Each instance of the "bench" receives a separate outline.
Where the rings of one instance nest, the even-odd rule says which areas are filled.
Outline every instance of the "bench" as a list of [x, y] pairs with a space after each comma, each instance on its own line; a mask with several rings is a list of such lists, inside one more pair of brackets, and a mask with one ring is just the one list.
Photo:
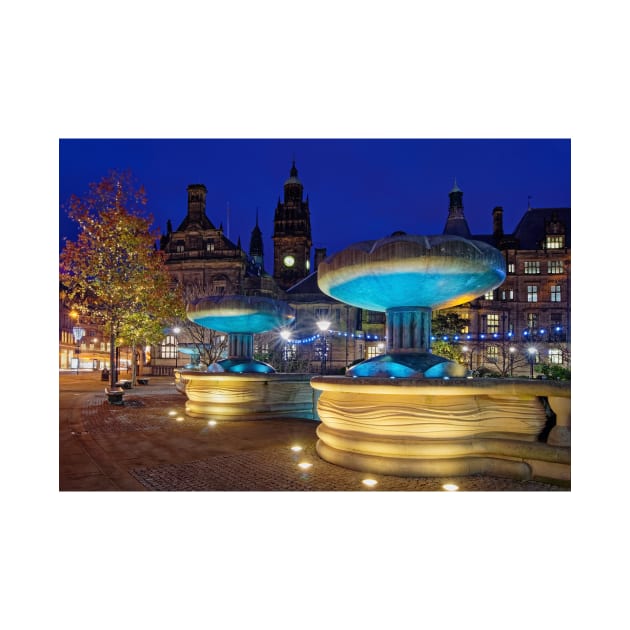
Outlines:
[[132, 387], [132, 380], [122, 379], [115, 383], [115, 386], [121, 388], [127, 389], [131, 389]]
[[137, 378], [137, 383], [141, 385], [148, 385], [149, 379], [147, 378]]
[[111, 404], [122, 405], [123, 401], [124, 390], [121, 388], [109, 389], [111, 388], [105, 388], [105, 392], [108, 398], [108, 402]]

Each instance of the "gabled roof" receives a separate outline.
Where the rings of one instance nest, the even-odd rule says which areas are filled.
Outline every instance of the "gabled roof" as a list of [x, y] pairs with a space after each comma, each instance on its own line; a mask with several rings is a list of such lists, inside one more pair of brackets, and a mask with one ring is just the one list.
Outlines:
[[519, 242], [519, 249], [530, 250], [540, 249], [542, 244], [541, 239], [545, 238], [545, 224], [553, 220], [557, 220], [564, 224], [565, 230], [565, 246], [570, 249], [571, 243], [571, 208], [530, 208], [524, 213], [513, 234], [513, 235]]
[[204, 230], [211, 229], [216, 229], [212, 223], [204, 213], [200, 218], [200, 220], [195, 219], [191, 219], [190, 215], [186, 216], [176, 231], [186, 231], [198, 229]]

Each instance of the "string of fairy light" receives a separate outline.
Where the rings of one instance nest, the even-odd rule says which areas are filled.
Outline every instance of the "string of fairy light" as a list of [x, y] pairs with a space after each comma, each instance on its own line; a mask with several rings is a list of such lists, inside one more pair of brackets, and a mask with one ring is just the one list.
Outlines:
[[[431, 341], [461, 342], [478, 341], [515, 341], [519, 336], [512, 332], [505, 333], [480, 333], [475, 335], [471, 334], [431, 336]], [[289, 337], [285, 338], [286, 342], [294, 345], [309, 344], [314, 342], [319, 339], [325, 339], [334, 336], [338, 337], [355, 338], [371, 341], [384, 341], [386, 337], [372, 334], [357, 334], [334, 330], [330, 330], [325, 333], [316, 333], [307, 337], [301, 338], [295, 338]], [[556, 326], [549, 329], [544, 328], [536, 329], [525, 329], [522, 333], [522, 340], [527, 341], [536, 340], [536, 337], [543, 337], [546, 335], [561, 335], [564, 330], [562, 326]]]

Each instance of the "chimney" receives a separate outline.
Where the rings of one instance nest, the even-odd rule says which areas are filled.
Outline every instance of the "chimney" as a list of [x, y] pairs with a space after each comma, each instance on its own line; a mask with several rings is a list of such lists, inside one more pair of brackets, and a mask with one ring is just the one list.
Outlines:
[[493, 235], [495, 238], [499, 238], [503, 236], [503, 208], [499, 206], [494, 208], [492, 212], [493, 226]]
[[315, 248], [314, 259], [314, 264], [315, 270], [317, 270], [319, 266], [320, 262], [322, 262], [327, 256], [326, 248]]

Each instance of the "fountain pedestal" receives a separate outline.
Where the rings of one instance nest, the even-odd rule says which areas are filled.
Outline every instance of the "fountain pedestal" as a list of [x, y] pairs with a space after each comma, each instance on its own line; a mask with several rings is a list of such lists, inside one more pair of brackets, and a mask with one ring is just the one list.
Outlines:
[[456, 476], [476, 474], [489, 474], [527, 480], [535, 478], [565, 481], [570, 480], [570, 450], [536, 441], [548, 421], [540, 396], [546, 396], [559, 406], [570, 400], [570, 384], [560, 382], [485, 379], [368, 378], [320, 377], [311, 379], [311, 387], [321, 392], [317, 406], [319, 418], [317, 452], [325, 460], [354, 470], [401, 476]]

